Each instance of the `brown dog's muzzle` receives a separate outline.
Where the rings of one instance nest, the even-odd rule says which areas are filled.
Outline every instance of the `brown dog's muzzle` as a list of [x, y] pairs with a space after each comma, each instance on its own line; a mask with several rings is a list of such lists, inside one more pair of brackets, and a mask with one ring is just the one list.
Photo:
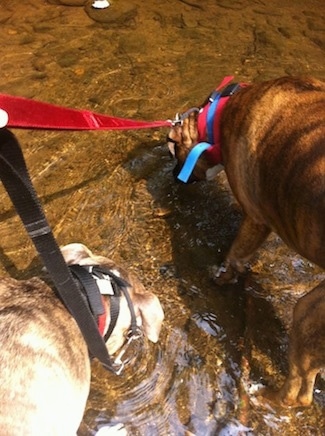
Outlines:
[[190, 183], [201, 180], [196, 178], [193, 172], [195, 168], [197, 162], [201, 155], [209, 148], [211, 148], [211, 144], [206, 142], [202, 142], [198, 143], [191, 149], [182, 165], [177, 157], [177, 148], [178, 142], [174, 140], [168, 136], [167, 138], [169, 150], [172, 157], [174, 157], [178, 160], [173, 170], [174, 179], [178, 182], [186, 183]]
[[179, 183], [181, 182], [178, 178], [178, 176], [181, 170], [181, 166], [182, 167], [178, 161], [176, 153], [176, 149], [178, 145], [178, 141], [175, 140], [168, 135], [167, 135], [166, 139], [168, 148], [169, 150], [169, 154], [171, 158], [176, 160], [177, 161], [175, 167], [174, 167], [172, 172], [175, 180], [175, 182]]

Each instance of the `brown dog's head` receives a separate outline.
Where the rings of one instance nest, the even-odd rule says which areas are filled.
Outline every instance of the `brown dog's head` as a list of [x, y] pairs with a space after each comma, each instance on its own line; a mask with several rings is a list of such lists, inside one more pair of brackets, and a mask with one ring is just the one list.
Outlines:
[[[109, 259], [102, 256], [93, 254], [86, 246], [80, 243], [72, 243], [60, 248], [67, 265], [78, 264], [84, 266], [90, 266], [99, 265], [104, 266], [111, 270], [115, 275], [123, 279], [131, 285], [128, 289], [130, 297], [132, 301], [137, 321], [138, 326], [142, 326], [144, 332], [150, 341], [157, 342], [158, 340], [164, 316], [163, 310], [157, 296], [147, 291], [136, 276], [132, 275]], [[127, 301], [122, 293], [120, 300], [120, 310], [116, 325], [106, 344], [108, 349], [111, 354], [115, 353], [122, 346], [125, 341], [125, 337], [130, 328], [131, 322], [131, 316]], [[110, 306], [110, 297], [104, 293], [104, 297], [109, 308]], [[106, 325], [106, 332], [110, 322], [109, 310], [108, 311]]]
[[[177, 161], [173, 173], [176, 178], [186, 183], [190, 183], [196, 181], [211, 180], [224, 168], [221, 164], [216, 162], [212, 155], [214, 155], [212, 144], [208, 144], [199, 138], [198, 127], [198, 118], [201, 113], [196, 110], [192, 110], [186, 117], [182, 116], [179, 123], [176, 118], [175, 124], [170, 131], [167, 138], [167, 142], [170, 153]], [[197, 159], [194, 167], [192, 170], [186, 171], [187, 175], [184, 179], [182, 176], [182, 170], [184, 165], [188, 159], [190, 152], [196, 147], [201, 147], [201, 149], [197, 151]]]

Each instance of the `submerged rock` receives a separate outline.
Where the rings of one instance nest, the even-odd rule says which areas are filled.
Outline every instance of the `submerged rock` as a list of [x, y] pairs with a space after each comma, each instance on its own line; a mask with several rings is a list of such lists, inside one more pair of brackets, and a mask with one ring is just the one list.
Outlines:
[[123, 2], [110, 2], [111, 4], [109, 8], [101, 9], [94, 8], [92, 5], [92, 2], [86, 4], [85, 9], [86, 12], [90, 18], [97, 22], [102, 23], [108, 24], [112, 27], [128, 27], [137, 15], [137, 7], [132, 4], [126, 4]]

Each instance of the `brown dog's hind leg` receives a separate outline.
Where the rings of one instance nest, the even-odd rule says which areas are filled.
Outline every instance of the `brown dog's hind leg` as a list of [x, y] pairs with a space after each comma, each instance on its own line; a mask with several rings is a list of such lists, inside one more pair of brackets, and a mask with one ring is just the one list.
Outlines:
[[319, 370], [312, 369], [308, 368], [304, 370], [298, 367], [293, 363], [290, 368], [290, 374], [287, 379], [285, 383], [281, 389], [278, 394], [275, 394], [273, 399], [280, 403], [281, 405], [288, 406], [297, 407], [304, 406], [308, 406], [312, 403], [313, 397], [313, 389], [316, 377]]
[[325, 366], [325, 320], [324, 316], [325, 308], [325, 280], [323, 282], [303, 297], [299, 299], [294, 309], [292, 328], [290, 337], [289, 352], [289, 374], [287, 379], [278, 394], [278, 398], [282, 404], [294, 406], [309, 406], [312, 402], [315, 379], [320, 369]]
[[221, 285], [225, 283], [234, 283], [237, 281], [238, 273], [244, 273], [248, 262], [254, 253], [260, 246], [271, 232], [270, 228], [253, 220], [248, 216], [246, 215], [242, 223], [238, 233], [232, 245], [224, 263], [219, 267], [213, 267], [212, 270], [213, 279], [217, 285]]

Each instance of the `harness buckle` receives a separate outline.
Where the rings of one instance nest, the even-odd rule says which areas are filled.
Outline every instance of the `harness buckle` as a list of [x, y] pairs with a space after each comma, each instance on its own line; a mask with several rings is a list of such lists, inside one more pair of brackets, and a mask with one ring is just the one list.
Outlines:
[[212, 103], [216, 100], [216, 98], [220, 96], [220, 92], [218, 90], [214, 90], [210, 95], [208, 98], [208, 100], [211, 104]]
[[240, 88], [240, 84], [238, 83], [232, 83], [234, 84], [230, 84], [224, 88], [224, 89], [221, 94], [221, 97], [229, 97], [235, 94]]

